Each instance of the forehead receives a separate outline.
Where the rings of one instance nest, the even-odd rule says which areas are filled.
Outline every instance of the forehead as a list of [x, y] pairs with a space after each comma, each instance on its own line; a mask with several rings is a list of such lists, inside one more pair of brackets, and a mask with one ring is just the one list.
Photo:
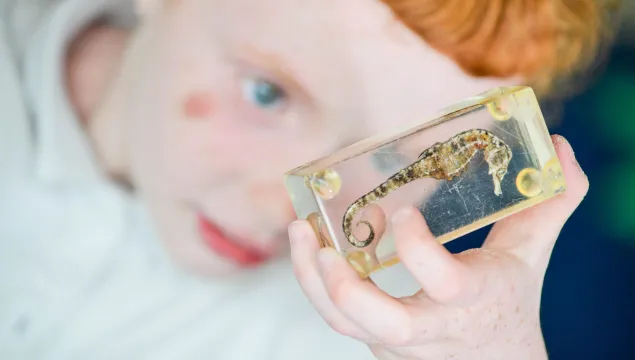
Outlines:
[[188, 0], [180, 4], [190, 24], [203, 24], [202, 31], [209, 32], [210, 41], [228, 53], [247, 57], [256, 64], [261, 61], [289, 75], [317, 101], [329, 109], [354, 111], [356, 116], [363, 117], [367, 123], [381, 125], [387, 117], [411, 121], [413, 117], [432, 113], [449, 103], [485, 90], [501, 83], [493, 79], [474, 79], [463, 73], [452, 60], [434, 50], [399, 21], [385, 4], [376, 0]]

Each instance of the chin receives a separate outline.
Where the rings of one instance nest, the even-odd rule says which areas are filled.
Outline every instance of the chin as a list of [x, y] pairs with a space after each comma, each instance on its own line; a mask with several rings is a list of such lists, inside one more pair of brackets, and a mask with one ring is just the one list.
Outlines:
[[[215, 278], [228, 277], [256, 271], [271, 261], [275, 261], [277, 257], [272, 254], [265, 256], [260, 253], [243, 252], [241, 247], [236, 252], [232, 246], [228, 249], [223, 249], [221, 245], [215, 244], [211, 246], [202, 238], [191, 238], [186, 241], [182, 238], [168, 245], [167, 250], [169, 256], [176, 267], [187, 273], [197, 277], [208, 278]], [[213, 247], [220, 247], [218, 251]]]
[[254, 269], [241, 266], [218, 255], [209, 252], [209, 250], [202, 252], [199, 247], [196, 253], [179, 251], [170, 251], [169, 255], [174, 265], [184, 272], [197, 277], [208, 278], [213, 278], [226, 277], [242, 273]]

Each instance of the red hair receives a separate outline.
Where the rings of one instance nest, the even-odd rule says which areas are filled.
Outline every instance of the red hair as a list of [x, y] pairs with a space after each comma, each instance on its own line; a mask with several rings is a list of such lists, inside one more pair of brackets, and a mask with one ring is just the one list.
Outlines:
[[599, 0], [382, 0], [402, 22], [434, 48], [452, 58], [465, 71], [474, 76], [510, 77], [521, 75], [539, 94], [548, 92], [556, 79], [569, 77], [593, 63], [605, 38], [612, 33], [607, 20], [608, 6], [600, 4]]

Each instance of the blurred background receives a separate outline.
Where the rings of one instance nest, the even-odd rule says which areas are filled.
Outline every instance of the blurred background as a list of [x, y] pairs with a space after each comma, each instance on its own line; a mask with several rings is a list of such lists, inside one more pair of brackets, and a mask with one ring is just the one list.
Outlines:
[[[552, 111], [556, 120], [550, 127], [550, 132], [564, 135], [571, 143], [581, 166], [589, 177], [590, 189], [588, 196], [566, 225], [556, 245], [546, 277], [543, 293], [542, 323], [550, 359], [635, 359], [635, 0], [624, 0], [623, 5], [622, 25], [616, 42], [610, 51], [607, 61], [600, 67], [585, 89], [556, 109], [545, 106], [545, 117]], [[482, 242], [490, 227], [447, 245], [453, 251], [459, 251]]]

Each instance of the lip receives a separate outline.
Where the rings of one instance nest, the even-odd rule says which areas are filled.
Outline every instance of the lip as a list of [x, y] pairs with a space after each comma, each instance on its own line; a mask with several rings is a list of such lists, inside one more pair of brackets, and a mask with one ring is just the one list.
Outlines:
[[201, 214], [197, 214], [199, 231], [205, 244], [219, 255], [244, 267], [252, 266], [260, 264], [266, 261], [269, 257], [268, 255], [259, 250], [242, 245], [226, 234], [217, 226]]

